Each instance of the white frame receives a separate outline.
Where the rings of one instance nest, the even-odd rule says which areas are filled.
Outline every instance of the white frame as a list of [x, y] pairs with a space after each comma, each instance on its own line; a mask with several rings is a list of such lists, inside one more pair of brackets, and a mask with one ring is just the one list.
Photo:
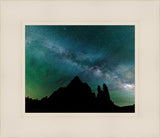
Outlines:
[[[1, 111], [0, 138], [15, 137], [149, 137], [156, 138], [160, 137], [159, 132], [159, 125], [160, 121], [159, 114], [159, 41], [159, 0], [138, 1], [134, 0], [128, 1], [111, 1], [107, 0], [101, 1], [96, 0], [80, 1], [59, 1], [53, 0], [49, 1], [41, 0], [20, 1], [16, 0], [12, 1], [6, 0], [1, 0], [1, 21], [2, 25], [1, 38], [1, 96]], [[136, 29], [135, 34], [136, 35], [135, 48], [136, 65], [135, 66], [136, 78], [135, 82], [136, 86], [135, 94], [136, 102], [136, 113], [126, 114], [127, 113], [113, 114], [98, 114], [94, 113], [90, 114], [85, 113], [81, 114], [76, 113], [76, 114], [69, 113], [65, 114], [58, 113], [42, 114], [32, 114], [24, 112], [24, 60], [24, 25], [27, 24], [51, 25], [54, 24], [98, 24], [96, 25], [104, 24], [121, 25], [134, 24]], [[149, 90], [145, 89], [144, 84], [149, 89], [149, 84], [152, 84], [151, 88], [153, 88], [153, 97], [149, 94]], [[155, 32], [148, 28], [152, 35], [144, 33], [148, 26], [154, 24], [155, 27], [150, 26]], [[89, 8], [95, 14], [94, 10], [97, 9], [97, 15], [93, 17], [87, 18], [87, 16], [92, 16], [91, 12], [85, 8]], [[149, 97], [155, 98], [151, 100], [151, 105], [144, 106], [145, 102], [146, 104]], [[8, 39], [13, 43], [14, 48], [10, 47], [12, 54], [9, 50], [9, 42], [5, 40]], [[155, 68], [149, 67], [149, 71], [145, 68], [147, 64], [147, 60]], [[11, 73], [15, 80], [12, 86], [9, 78]], [[69, 14], [64, 17], [65, 13], [61, 9], [67, 9]], [[11, 103], [6, 100], [7, 99], [13, 102], [14, 108], [10, 107]], [[116, 13], [115, 9], [121, 13], [118, 17], [114, 12]], [[151, 48], [149, 48], [148, 43], [153, 44]], [[146, 98], [145, 96], [142, 90], [146, 90]], [[13, 88], [13, 92], [9, 93], [10, 88]], [[153, 112], [152, 114], [147, 111], [147, 106], [149, 110]], [[58, 14], [50, 15], [52, 11]], [[16, 100], [10, 100], [12, 95]], [[35, 9], [32, 16], [30, 13], [30, 9], [32, 12]], [[74, 11], [78, 17], [74, 18]], [[106, 13], [107, 11], [111, 11], [111, 15]], [[127, 16], [126, 12], [133, 13]], [[147, 57], [150, 50], [152, 54]], [[41, 13], [41, 9], [45, 9], [45, 11]], [[145, 75], [150, 77], [148, 81]], [[127, 126], [121, 126], [122, 122]], [[124, 136], [124, 128], [127, 132]], [[66, 7], [71, 5], [70, 10]], [[148, 120], [149, 126], [145, 125]], [[135, 11], [133, 12], [128, 8], [131, 8]], [[138, 10], [140, 15], [137, 14], [136, 10]], [[139, 122], [140, 126], [135, 127]], [[51, 129], [48, 130], [44, 129], [47, 127]], [[82, 12], [86, 10], [86, 15]], [[18, 15], [16, 16], [12, 15], [12, 13]], [[100, 18], [99, 16], [101, 12], [102, 16]], [[81, 5], [77, 7], [77, 3]], [[111, 9], [108, 5], [112, 5]], [[132, 7], [124, 7], [127, 5]], [[28, 9], [24, 7], [28, 5]], [[149, 117], [144, 113], [148, 113]], [[104, 13], [100, 11], [103, 9]], [[151, 40], [148, 39], [150, 35]], [[10, 68], [12, 63], [14, 65]], [[142, 96], [144, 96], [144, 102], [143, 100]], [[17, 53], [17, 59], [15, 53]], [[152, 108], [154, 104], [154, 110]], [[18, 27], [14, 30], [17, 25]], [[23, 8], [19, 6], [24, 6]], [[8, 55], [10, 54], [12, 58]], [[107, 125], [109, 123], [112, 125]]]

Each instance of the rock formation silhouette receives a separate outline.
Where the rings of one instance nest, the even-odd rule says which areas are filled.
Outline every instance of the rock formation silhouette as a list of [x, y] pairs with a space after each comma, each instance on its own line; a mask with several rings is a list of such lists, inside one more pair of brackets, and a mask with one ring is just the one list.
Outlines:
[[131, 112], [135, 112], [134, 105], [122, 107], [120, 107], [114, 104], [110, 98], [109, 92], [106, 84], [103, 84], [103, 91], [99, 85], [97, 89], [98, 93], [97, 98], [95, 95], [91, 90], [87, 83], [83, 83], [79, 78], [77, 75], [69, 84], [69, 85], [64, 88], [60, 87], [57, 91], [53, 92], [51, 96], [49, 97], [45, 97], [40, 100], [34, 99], [32, 99], [28, 97], [25, 98], [25, 109], [26, 113], [38, 113], [43, 112], [41, 113], [48, 112], [53, 113], [58, 112], [62, 113], [63, 112], [67, 113], [72, 112], [76, 113], [77, 112], [81, 112], [79, 113], [86, 112], [90, 113], [93, 112], [99, 112], [97, 113], [104, 112]]

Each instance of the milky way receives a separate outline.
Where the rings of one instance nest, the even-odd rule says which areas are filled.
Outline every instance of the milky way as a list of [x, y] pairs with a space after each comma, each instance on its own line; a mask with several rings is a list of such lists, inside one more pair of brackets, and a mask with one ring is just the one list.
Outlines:
[[112, 100], [117, 104], [121, 106], [126, 105], [134, 104], [135, 78], [135, 63], [134, 56], [135, 48], [134, 50], [135, 40], [135, 30], [134, 26], [130, 25], [125, 26], [113, 26], [109, 25], [103, 26], [56, 26], [52, 25], [48, 26], [41, 26], [27, 25], [25, 28], [25, 49], [26, 71], [25, 69], [26, 77], [26, 96], [33, 98], [40, 99], [45, 96], [49, 96], [56, 90], [60, 87], [63, 87], [69, 84], [69, 83], [75, 76], [79, 76], [82, 81], [88, 83], [94, 93], [95, 92], [97, 95], [97, 85], [101, 85], [101, 87], [103, 83], [106, 83], [109, 89]]

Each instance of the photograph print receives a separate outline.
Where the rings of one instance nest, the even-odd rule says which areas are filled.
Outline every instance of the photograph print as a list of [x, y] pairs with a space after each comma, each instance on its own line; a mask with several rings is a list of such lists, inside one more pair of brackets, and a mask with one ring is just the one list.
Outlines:
[[25, 113], [135, 113], [135, 25], [25, 25]]

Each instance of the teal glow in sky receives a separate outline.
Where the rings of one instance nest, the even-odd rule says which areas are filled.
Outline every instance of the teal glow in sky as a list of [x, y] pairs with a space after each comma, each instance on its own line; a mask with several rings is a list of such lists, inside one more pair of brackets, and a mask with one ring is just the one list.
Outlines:
[[93, 92], [97, 93], [97, 85], [101, 85], [104, 83], [106, 83], [109, 89], [111, 97], [115, 104], [120, 105], [120, 106], [134, 104], [134, 100], [135, 80], [135, 62], [134, 58], [135, 46], [135, 27], [131, 25], [124, 26], [120, 25], [112, 26], [114, 25], [98, 26], [69, 26], [39, 25], [41, 26], [33, 25], [27, 25], [25, 28], [25, 54], [26, 62], [25, 60], [26, 69], [25, 67], [26, 79], [25, 77], [26, 85], [26, 96], [36, 99], [40, 99], [46, 96], [49, 96], [56, 90], [60, 87], [63, 87], [69, 84], [69, 83], [75, 76], [79, 76], [82, 81], [88, 83], [91, 88]]

